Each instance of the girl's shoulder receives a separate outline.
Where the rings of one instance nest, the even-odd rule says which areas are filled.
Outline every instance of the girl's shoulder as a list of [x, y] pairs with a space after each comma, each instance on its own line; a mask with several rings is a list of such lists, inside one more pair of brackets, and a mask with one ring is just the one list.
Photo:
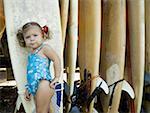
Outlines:
[[58, 54], [56, 52], [50, 45], [46, 44], [43, 46], [43, 50], [42, 50], [44, 55], [50, 58], [54, 57]]
[[46, 53], [54, 50], [53, 49], [49, 44], [44, 43], [42, 48], [42, 52]]
[[50, 45], [46, 43], [41, 44], [44, 46], [41, 48], [46, 49], [52, 49], [51, 45]]

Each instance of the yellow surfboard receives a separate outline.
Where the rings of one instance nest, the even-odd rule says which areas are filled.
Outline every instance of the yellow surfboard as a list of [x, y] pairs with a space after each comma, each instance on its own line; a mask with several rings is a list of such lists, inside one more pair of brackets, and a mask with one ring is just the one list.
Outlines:
[[[81, 80], [84, 80], [84, 71], [85, 69], [89, 71], [91, 73], [91, 77], [94, 79], [91, 82], [90, 94], [92, 93], [96, 86], [96, 76], [100, 75], [99, 74], [99, 64], [100, 50], [101, 32], [101, 0], [79, 0], [79, 49], [78, 47], [79, 55], [79, 63], [81, 78]], [[93, 113], [94, 101], [92, 101], [90, 105], [89, 112], [89, 113]], [[86, 110], [83, 112], [87, 112]]]
[[127, 0], [127, 9], [128, 13], [127, 17], [129, 34], [130, 44], [130, 48], [131, 64], [132, 80], [133, 86], [135, 93], [135, 113], [140, 113], [142, 100], [143, 90], [144, 75], [144, 71], [145, 53], [145, 10], [144, 12], [145, 8], [144, 0]]
[[5, 29], [5, 20], [4, 13], [3, 0], [0, 0], [0, 40], [2, 37], [2, 35]]
[[[125, 0], [103, 0], [102, 9], [102, 42], [100, 68], [100, 72], [101, 74], [105, 79], [108, 85], [110, 85], [118, 81], [123, 79], [124, 73], [125, 52], [126, 34], [126, 22], [125, 18], [126, 2]], [[116, 86], [114, 92], [112, 100], [112, 103], [110, 103], [110, 99], [112, 92], [112, 88], [110, 88], [110, 92], [109, 95], [103, 95], [103, 97], [101, 100], [103, 108], [104, 113], [118, 113], [118, 110], [120, 102], [122, 89], [122, 83], [124, 82], [119, 82]]]
[[[150, 77], [150, 64], [149, 66], [150, 62], [150, 49], [149, 51], [150, 47], [150, 33], [149, 35], [150, 31], [150, 1], [149, 0], [145, 0], [145, 21], [146, 19], [145, 24], [146, 26], [145, 27], [146, 29], [145, 30], [146, 32], [145, 37], [146, 35], [145, 40], [146, 38], [145, 43], [145, 77], [146, 79]], [[150, 102], [148, 100], [144, 100], [144, 108], [146, 113], [150, 113], [150, 108], [149, 105], [150, 107]], [[148, 88], [145, 88], [145, 93], [150, 93], [150, 88], [146, 87]]]

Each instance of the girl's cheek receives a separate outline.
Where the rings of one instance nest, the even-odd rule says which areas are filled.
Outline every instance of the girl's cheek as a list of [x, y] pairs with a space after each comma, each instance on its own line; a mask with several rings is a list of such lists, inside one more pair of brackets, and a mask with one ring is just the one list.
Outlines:
[[29, 41], [27, 40], [25, 40], [26, 45], [28, 46], [29, 45]]

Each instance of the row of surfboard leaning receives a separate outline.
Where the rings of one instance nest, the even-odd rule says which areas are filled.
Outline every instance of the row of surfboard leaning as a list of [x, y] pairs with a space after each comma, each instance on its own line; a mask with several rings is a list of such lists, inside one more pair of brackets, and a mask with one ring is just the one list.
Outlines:
[[[65, 105], [67, 106], [66, 112], [71, 108], [73, 112], [78, 109], [79, 112], [84, 112], [112, 113], [123, 112], [138, 113], [143, 112], [150, 113], [149, 104], [149, 98], [145, 99], [145, 90], [149, 85], [150, 81], [149, 77], [150, 67], [149, 68], [150, 53], [149, 49], [150, 45], [150, 38], [149, 34], [150, 26], [150, 15], [149, 17], [150, 9], [150, 0], [94, 0], [93, 1], [89, 0], [70, 1], [67, 5], [67, 1], [61, 1], [61, 15], [62, 35], [64, 47], [64, 66], [66, 70], [67, 76], [67, 82], [70, 88], [69, 92], [67, 96]], [[80, 81], [75, 81], [77, 76], [75, 73], [76, 72], [80, 74]], [[147, 92], [146, 95], [150, 93], [147, 88]], [[146, 79], [147, 77], [144, 84], [144, 75]], [[145, 100], [142, 104], [142, 99]]]
[[[61, 97], [63, 101], [60, 106], [59, 111], [55, 111], [55, 113], [61, 112], [68, 113], [139, 113], [141, 112], [150, 113], [150, 109], [149, 107], [150, 103], [149, 98], [143, 102], [146, 97], [144, 93], [149, 94], [150, 74], [150, 53], [149, 49], [150, 45], [150, 37], [149, 33], [150, 29], [150, 0], [74, 0], [57, 0], [53, 1], [47, 0], [30, 0], [25, 1], [21, 0], [15, 0], [11, 1], [7, 0], [0, 0], [1, 9], [0, 12], [0, 38], [6, 26], [8, 42], [12, 65], [17, 84], [20, 101], [23, 103], [26, 112], [31, 113], [34, 105], [31, 103], [24, 102], [22, 94], [25, 82], [25, 77], [20, 77], [20, 74], [25, 73], [25, 58], [27, 54], [27, 50], [26, 49], [22, 51], [17, 42], [14, 41], [16, 29], [26, 22], [32, 20], [37, 21], [41, 24], [45, 25], [46, 23], [51, 28], [54, 34], [54, 38], [47, 42], [57, 51], [61, 58], [63, 63], [62, 68], [63, 69], [62, 76], [62, 81], [60, 81], [63, 85], [63, 97]], [[58, 105], [54, 108], [58, 110]], [[63, 79], [66, 74], [66, 80]], [[15, 60], [19, 59], [19, 63]], [[143, 90], [146, 86], [147, 90]], [[33, 13], [38, 15], [33, 15]]]

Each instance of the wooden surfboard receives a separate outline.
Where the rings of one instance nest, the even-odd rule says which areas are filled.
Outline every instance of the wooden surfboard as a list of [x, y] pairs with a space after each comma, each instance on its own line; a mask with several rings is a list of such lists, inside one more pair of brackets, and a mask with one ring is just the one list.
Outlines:
[[59, 0], [60, 2], [60, 8], [61, 22], [62, 36], [63, 47], [65, 44], [66, 31], [68, 19], [69, 5], [69, 0]]
[[[26, 113], [34, 113], [34, 104], [33, 99], [30, 101], [25, 101], [24, 96], [25, 87], [26, 81], [26, 67], [28, 50], [25, 48], [20, 47], [16, 37], [16, 34], [19, 28], [20, 28], [26, 23], [32, 21], [38, 22], [41, 26], [47, 25], [49, 28], [53, 33], [53, 37], [52, 39], [47, 41], [46, 43], [51, 45], [53, 49], [57, 52], [60, 57], [62, 62], [62, 44], [61, 31], [61, 27], [59, 9], [59, 5], [57, 0], [30, 0], [25, 0], [27, 1], [21, 0], [14, 0], [12, 1], [8, 0], [4, 0], [4, 4], [6, 21], [6, 25], [8, 40], [9, 49], [10, 53], [11, 61], [15, 78], [17, 84], [18, 92], [19, 96], [17, 102], [17, 108], [22, 103], [24, 107]], [[58, 88], [56, 92], [52, 99], [53, 107], [53, 113], [62, 113], [62, 90], [60, 96], [56, 95], [60, 92], [57, 92], [59, 90]], [[54, 74], [53, 67], [53, 63], [51, 63], [51, 67], [50, 69], [53, 76]], [[59, 99], [57, 98], [60, 97]]]
[[144, 74], [144, 70], [145, 52], [145, 11], [144, 13], [145, 8], [144, 4], [144, 0], [135, 0], [137, 1], [131, 0], [127, 0], [127, 9], [128, 13], [127, 17], [129, 34], [130, 44], [130, 48], [131, 64], [132, 80], [133, 86], [135, 93], [135, 113], [140, 113], [142, 100], [143, 90]]
[[[103, 0], [102, 3], [102, 45], [101, 52], [100, 71], [101, 75], [104, 77], [108, 85], [110, 85], [118, 81], [123, 79], [124, 71], [125, 53], [126, 33], [126, 26], [125, 13], [126, 1], [124, 0]], [[111, 96], [112, 92], [112, 88], [110, 88], [110, 92], [109, 95], [103, 95], [103, 97], [101, 101], [102, 102], [103, 110], [104, 113], [118, 113], [119, 103], [120, 105], [120, 100], [122, 89], [122, 83], [124, 82], [119, 82], [116, 86], [114, 92], [111, 105], [109, 105], [110, 103]]]
[[0, 40], [2, 37], [2, 35], [5, 29], [5, 20], [4, 13], [3, 0], [0, 0]]
[[[95, 88], [96, 86], [96, 79], [93, 78], [99, 75], [99, 65], [100, 49], [101, 31], [101, 0], [79, 0], [79, 44], [78, 48], [79, 52], [79, 63], [81, 78], [81, 80], [84, 80], [84, 71], [85, 69], [91, 73], [91, 76], [93, 79], [91, 83], [91, 90], [89, 93], [91, 94]], [[93, 113], [94, 101], [92, 101], [90, 105], [89, 112], [89, 113]]]
[[[146, 29], [145, 30], [146, 32], [145, 37], [146, 35], [145, 40], [146, 38], [145, 43], [145, 78], [149, 78], [150, 76], [150, 64], [149, 66], [150, 62], [150, 50], [149, 52], [150, 46], [150, 33], [149, 35], [150, 31], [150, 1], [149, 0], [145, 0], [145, 21], [146, 19], [145, 23], [146, 27], [145, 26]], [[144, 100], [144, 105], [145, 111], [146, 113], [150, 113], [150, 108], [149, 105], [150, 107], [150, 102], [148, 100]], [[150, 89], [149, 91], [150, 88], [145, 88], [145, 93], [150, 93]]]
[[[66, 57], [67, 67], [66, 65], [67, 71], [67, 81], [70, 88], [68, 99], [69, 100], [73, 93], [74, 87], [74, 82], [76, 77], [75, 74], [76, 67], [77, 57], [77, 53], [78, 37], [78, 1], [76, 0], [71, 0], [69, 6], [70, 6], [69, 10], [70, 8], [69, 14], [68, 27], [67, 48], [66, 47], [67, 51], [67, 55]], [[68, 113], [71, 107], [71, 103], [68, 103], [67, 109], [67, 113]]]

